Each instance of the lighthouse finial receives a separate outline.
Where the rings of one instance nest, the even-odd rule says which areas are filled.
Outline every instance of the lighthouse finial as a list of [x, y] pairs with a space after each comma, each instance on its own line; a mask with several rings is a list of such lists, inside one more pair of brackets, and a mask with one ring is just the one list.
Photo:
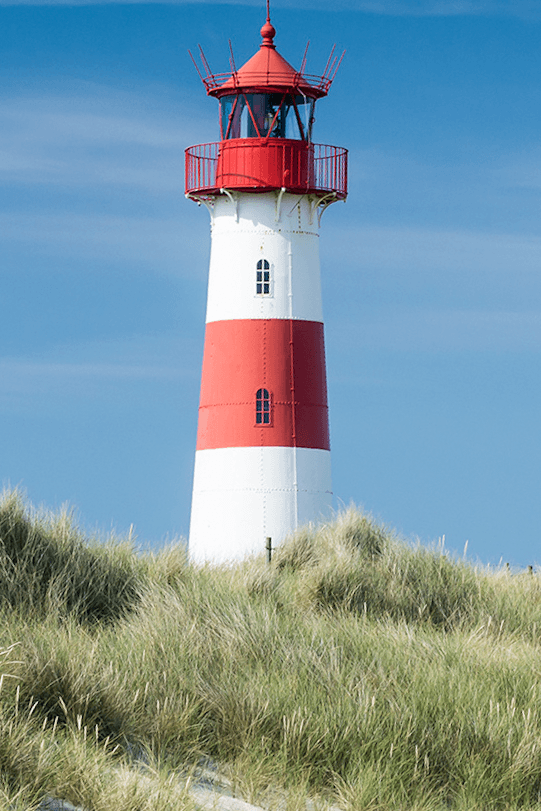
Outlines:
[[261, 47], [275, 48], [274, 44], [273, 39], [276, 33], [275, 29], [272, 25], [270, 21], [270, 0], [266, 0], [267, 15], [265, 23], [260, 32], [264, 42], [261, 43]]

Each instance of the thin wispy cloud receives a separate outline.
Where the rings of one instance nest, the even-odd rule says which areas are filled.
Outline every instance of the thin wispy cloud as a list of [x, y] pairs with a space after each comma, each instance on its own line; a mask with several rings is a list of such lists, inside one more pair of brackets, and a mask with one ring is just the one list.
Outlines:
[[65, 403], [73, 398], [96, 402], [105, 398], [109, 399], [111, 395], [125, 398], [127, 389], [143, 385], [156, 386], [178, 382], [182, 379], [179, 371], [173, 368], [132, 364], [93, 362], [56, 363], [45, 360], [41, 362], [22, 358], [0, 360], [0, 408], [5, 411], [15, 410], [19, 412], [35, 408], [35, 399], [49, 398]]
[[343, 6], [373, 13], [403, 16], [452, 16], [465, 15], [486, 16], [495, 15], [500, 16], [539, 17], [539, 8], [535, 0], [362, 0], [357, 3], [353, 1], [349, 4], [344, 1]]
[[358, 270], [395, 270], [399, 268], [406, 272], [410, 269], [426, 271], [458, 271], [502, 273], [530, 272], [538, 274], [541, 267], [541, 237], [534, 235], [523, 235], [479, 232], [462, 230], [446, 230], [385, 226], [363, 226], [347, 229], [333, 228], [333, 253], [337, 253], [345, 261], [349, 257], [348, 265], [351, 265], [351, 244], [357, 245], [355, 264]]
[[4, 183], [11, 182], [69, 186], [111, 185], [136, 187], [155, 193], [163, 193], [178, 188], [183, 173], [181, 144], [197, 140], [202, 117], [175, 115], [174, 111], [180, 108], [180, 104], [171, 104], [168, 96], [159, 109], [143, 95], [115, 94], [100, 86], [66, 87], [60, 93], [51, 95], [2, 99], [0, 115], [0, 177]]
[[[395, 215], [415, 221], [422, 206], [424, 225], [445, 226], [441, 230], [451, 231], [450, 225], [469, 232], [498, 231], [505, 233], [539, 233], [539, 198], [531, 197], [541, 190], [541, 151], [536, 143], [523, 144], [519, 152], [514, 144], [498, 145], [497, 149], [486, 138], [472, 137], [467, 150], [453, 149], [442, 146], [440, 152], [435, 148], [430, 156], [393, 154], [380, 149], [364, 150], [351, 150], [350, 201], [356, 196], [360, 197], [361, 205], [371, 219], [380, 208], [389, 217], [388, 200], [394, 201]], [[425, 209], [428, 202], [430, 213]]]
[[500, 181], [512, 188], [518, 188], [534, 190], [541, 193], [541, 148], [538, 147], [528, 152], [509, 156], [503, 165], [497, 169], [497, 175]]
[[31, 398], [47, 396], [64, 398], [69, 397], [98, 399], [111, 396], [111, 392], [118, 391], [120, 397], [125, 396], [126, 386], [131, 387], [142, 384], [154, 386], [173, 385], [189, 380], [192, 385], [197, 379], [199, 370], [195, 339], [168, 335], [155, 336], [145, 335], [136, 335], [126, 339], [77, 342], [53, 347], [39, 357], [34, 356], [0, 356], [0, 408], [32, 408]]
[[109, 264], [129, 262], [133, 268], [144, 268], [161, 273], [192, 276], [194, 272], [194, 263], [190, 261], [194, 246], [189, 224], [184, 228], [182, 218], [168, 217], [117, 216], [92, 214], [74, 214], [66, 212], [51, 215], [43, 213], [33, 215], [23, 212], [19, 214], [0, 214], [0, 225], [5, 261], [11, 250], [18, 248], [28, 255], [50, 257], [61, 256], [64, 262], [68, 259], [76, 260], [73, 268], [78, 269], [80, 261], [105, 261]]
[[0, 372], [3, 382], [3, 388], [11, 380], [35, 380], [42, 377], [52, 386], [58, 385], [60, 379], [64, 381], [68, 378], [112, 378], [116, 379], [125, 378], [137, 379], [174, 378], [179, 377], [179, 369], [169, 368], [162, 368], [154, 366], [126, 365], [111, 363], [54, 363], [46, 362], [38, 363], [34, 361], [20, 360], [0, 360]]
[[183, 144], [201, 140], [197, 127], [208, 125], [204, 115], [190, 116], [190, 102], [175, 103], [164, 89], [144, 87], [140, 94], [114, 90], [97, 84], [67, 82], [50, 94], [28, 93], [0, 100], [0, 180], [3, 190], [0, 212], [0, 233], [5, 268], [12, 261], [19, 266], [33, 268], [32, 257], [61, 257], [61, 263], [105, 261], [110, 265], [127, 261], [134, 267], [178, 275], [191, 274], [198, 264], [189, 260], [196, 249], [190, 224], [196, 210], [184, 200]]
[[334, 340], [346, 346], [351, 343], [354, 334], [356, 348], [404, 352], [446, 352], [450, 351], [487, 352], [532, 352], [539, 353], [541, 345], [541, 310], [515, 311], [505, 311], [470, 309], [418, 309], [407, 307], [399, 309], [387, 307], [384, 312], [380, 310], [371, 316], [365, 313], [361, 322], [336, 324]]
[[[539, 19], [541, 14], [537, 0], [337, 0], [333, 4], [333, 11], [355, 11], [394, 16], [506, 16]], [[76, 6], [133, 3], [141, 4], [164, 3], [172, 5], [215, 5], [207, 0], [0, 0], [0, 6], [32, 5], [49, 6], [63, 5]], [[278, 8], [328, 10], [328, 3], [324, 0], [273, 0], [272, 6]], [[219, 0], [221, 5], [251, 6], [262, 7], [260, 0]]]

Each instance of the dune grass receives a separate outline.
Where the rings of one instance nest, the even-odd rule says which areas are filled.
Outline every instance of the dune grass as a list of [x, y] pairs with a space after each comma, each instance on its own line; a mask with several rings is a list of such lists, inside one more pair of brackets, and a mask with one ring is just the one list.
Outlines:
[[277, 550], [271, 563], [256, 558], [230, 567], [191, 566], [178, 546], [157, 554], [138, 554], [128, 542], [85, 540], [68, 515], [51, 516], [31, 510], [18, 493], [6, 493], [0, 507], [0, 807], [33, 809], [44, 795], [59, 796], [90, 809], [188, 809], [194, 806], [186, 790], [187, 769], [211, 758], [227, 774], [239, 796], [270, 808], [304, 809], [306, 796], [324, 798], [346, 811], [466, 809], [541, 809], [541, 580], [537, 575], [485, 569], [449, 556], [442, 547], [410, 546], [352, 508], [325, 527], [304, 529]]

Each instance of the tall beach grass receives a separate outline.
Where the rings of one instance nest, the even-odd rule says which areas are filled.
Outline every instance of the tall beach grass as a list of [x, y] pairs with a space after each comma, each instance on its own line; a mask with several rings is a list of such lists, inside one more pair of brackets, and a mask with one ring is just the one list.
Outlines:
[[17, 493], [6, 493], [0, 507], [0, 807], [33, 809], [44, 795], [59, 796], [88, 808], [142, 809], [191, 808], [194, 803], [186, 791], [186, 771], [200, 763], [217, 763], [240, 796], [271, 808], [304, 809], [307, 796], [323, 798], [346, 811], [436, 809], [541, 809], [541, 582], [536, 574], [491, 570], [452, 557], [441, 547], [410, 546], [352, 507], [327, 526], [303, 529], [277, 550], [271, 563], [259, 558], [223, 567], [189, 565], [180, 546], [153, 555], [138, 553], [130, 542], [85, 539], [68, 514], [52, 516], [32, 510]]

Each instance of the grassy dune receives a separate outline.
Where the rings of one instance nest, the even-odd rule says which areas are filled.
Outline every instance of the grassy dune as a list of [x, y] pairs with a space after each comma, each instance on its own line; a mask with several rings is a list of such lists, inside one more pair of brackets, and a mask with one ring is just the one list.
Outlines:
[[273, 809], [279, 800], [292, 810], [303, 808], [306, 796], [324, 797], [346, 811], [465, 809], [541, 809], [541, 579], [535, 575], [483, 569], [449, 556], [440, 548], [411, 547], [352, 508], [321, 529], [301, 531], [276, 552], [271, 565], [258, 558], [232, 567], [193, 567], [178, 546], [153, 555], [136, 553], [128, 542], [85, 540], [67, 514], [51, 516], [32, 511], [17, 493], [6, 493], [0, 506], [0, 809], [31, 809], [48, 793], [97, 810], [190, 809], [193, 805], [178, 774], [206, 757], [217, 761], [232, 781], [238, 795]]

